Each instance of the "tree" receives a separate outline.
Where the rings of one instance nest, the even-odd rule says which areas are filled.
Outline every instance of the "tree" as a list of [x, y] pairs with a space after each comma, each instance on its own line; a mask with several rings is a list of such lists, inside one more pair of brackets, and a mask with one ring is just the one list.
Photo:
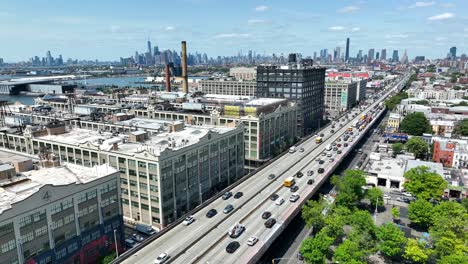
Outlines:
[[392, 217], [395, 219], [398, 219], [400, 216], [400, 211], [398, 207], [393, 207], [391, 210]]
[[354, 206], [358, 202], [364, 197], [364, 193], [362, 188], [366, 183], [363, 171], [357, 170], [346, 170], [343, 177], [335, 176], [332, 179], [332, 183], [336, 186], [338, 190], [335, 202], [338, 205], [342, 205], [346, 207]]
[[361, 210], [357, 210], [349, 216], [349, 221], [348, 223], [354, 228], [352, 229], [358, 232], [358, 233], [362, 233], [366, 231], [367, 231], [372, 235], [376, 234], [375, 233], [375, 227], [371, 214], [367, 211]]
[[410, 260], [417, 263], [426, 263], [427, 260], [429, 256], [427, 252], [424, 249], [418, 242], [416, 239], [409, 239], [405, 248], [405, 251], [403, 257], [408, 260]]
[[419, 226], [424, 228], [428, 228], [433, 222], [432, 221], [432, 212], [433, 208], [431, 203], [423, 199], [418, 199], [415, 201], [410, 203], [409, 207], [408, 208], [408, 216], [411, 222]]
[[347, 240], [346, 240], [341, 244], [337, 247], [334, 253], [333, 259], [335, 262], [344, 263], [348, 263], [365, 264], [365, 252], [360, 248], [358, 243], [349, 239]]
[[467, 212], [468, 210], [468, 198], [464, 198], [461, 203], [464, 207]]
[[429, 168], [425, 166], [418, 166], [407, 171], [404, 175], [406, 180], [404, 184], [405, 189], [412, 194], [418, 198], [423, 199], [433, 199], [440, 200], [443, 193], [448, 184], [440, 175], [432, 171], [429, 171]]
[[468, 136], [468, 119], [464, 119], [464, 120], [458, 122], [455, 126], [454, 130], [454, 134], [461, 136]]
[[451, 255], [442, 257], [438, 263], [441, 264], [459, 264], [466, 263], [467, 257], [466, 255], [461, 255], [453, 254]]
[[307, 263], [325, 263], [327, 253], [329, 248], [335, 240], [328, 236], [323, 232], [320, 232], [314, 237], [305, 239], [301, 244], [300, 251]]
[[372, 208], [375, 208], [377, 203], [378, 208], [384, 205], [383, 198], [383, 193], [381, 189], [379, 188], [373, 187], [375, 188], [368, 189], [366, 192], [366, 198], [369, 199], [371, 204]]
[[427, 156], [429, 148], [429, 145], [422, 139], [418, 137], [411, 137], [406, 144], [406, 148], [408, 152], [410, 152], [414, 154], [416, 158], [422, 158]]
[[323, 203], [323, 202], [316, 201], [312, 200], [310, 200], [303, 206], [302, 211], [302, 217], [306, 223], [306, 224], [308, 228], [313, 227], [315, 233], [321, 230], [325, 224], [325, 218], [321, 211], [323, 211], [325, 207]]
[[463, 240], [459, 239], [453, 232], [450, 231], [445, 233], [444, 232], [443, 236], [437, 239], [434, 244], [435, 244], [435, 253], [440, 257], [447, 256], [453, 254], [463, 254], [468, 253], [468, 247], [464, 245], [464, 244]]
[[400, 129], [401, 131], [410, 135], [417, 136], [422, 136], [423, 133], [432, 133], [432, 128], [429, 121], [427, 119], [423, 113], [419, 112], [414, 112], [416, 113], [411, 113], [407, 115], [406, 116], [403, 120], [400, 125]]
[[404, 232], [400, 230], [400, 228], [395, 225], [391, 223], [387, 223], [377, 229], [377, 237], [380, 242], [378, 245], [379, 250], [386, 256], [391, 257], [399, 256], [403, 249], [406, 239], [404, 235]]
[[102, 264], [108, 264], [112, 262], [114, 259], [115, 261], [116, 256], [115, 251], [113, 251], [107, 255], [103, 256], [102, 256], [98, 259], [97, 263]]
[[396, 157], [396, 155], [401, 154], [403, 150], [404, 145], [401, 143], [394, 143], [393, 145], [392, 143], [393, 157]]

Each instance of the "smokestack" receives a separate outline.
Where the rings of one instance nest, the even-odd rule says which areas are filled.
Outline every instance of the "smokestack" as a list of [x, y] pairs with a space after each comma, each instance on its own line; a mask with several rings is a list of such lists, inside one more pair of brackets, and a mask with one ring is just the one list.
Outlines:
[[171, 78], [169, 65], [170, 64], [166, 63], [165, 68], [165, 82], [166, 92], [171, 92]]
[[184, 93], [188, 93], [188, 85], [187, 66], [187, 58], [186, 45], [186, 41], [183, 41], [181, 42], [182, 46], [182, 79], [183, 77], [182, 84], [182, 90]]

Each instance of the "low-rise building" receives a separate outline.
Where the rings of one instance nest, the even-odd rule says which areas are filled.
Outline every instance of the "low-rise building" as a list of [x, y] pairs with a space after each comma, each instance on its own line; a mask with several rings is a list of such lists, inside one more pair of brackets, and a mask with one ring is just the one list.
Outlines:
[[433, 158], [432, 158], [434, 162], [442, 163], [445, 167], [451, 167], [453, 163], [454, 153], [454, 151], [456, 143], [451, 141], [445, 140], [436, 140], [435, 142], [434, 140]]
[[390, 113], [387, 123], [386, 131], [390, 133], [394, 133], [399, 131], [400, 123], [402, 119], [402, 117], [400, 114], [396, 113]]
[[405, 160], [394, 159], [390, 158], [383, 158], [380, 160], [370, 160], [368, 165], [366, 166], [365, 171], [367, 175], [366, 178], [367, 183], [373, 184], [376, 186], [390, 189], [396, 189], [400, 190], [403, 189], [404, 178], [403, 176], [405, 169]]
[[343, 112], [348, 110], [357, 104], [356, 97], [357, 99], [357, 82], [352, 82], [350, 83], [341, 81], [331, 82], [329, 81], [325, 83], [325, 110], [332, 116], [339, 116]]
[[235, 77], [236, 79], [243, 80], [254, 80], [256, 79], [257, 71], [254, 67], [232, 67], [234, 68], [230, 68], [230, 70], [229, 75]]
[[434, 135], [440, 135], [446, 137], [451, 137], [451, 135], [457, 122], [453, 120], [444, 120], [434, 119], [430, 119], [429, 121]]

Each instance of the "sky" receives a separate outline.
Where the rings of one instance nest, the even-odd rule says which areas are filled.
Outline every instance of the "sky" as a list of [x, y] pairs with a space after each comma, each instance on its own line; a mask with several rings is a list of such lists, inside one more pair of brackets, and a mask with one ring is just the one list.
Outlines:
[[186, 40], [188, 52], [205, 52], [211, 57], [233, 55], [250, 50], [263, 54], [276, 54], [298, 52], [311, 57], [314, 51], [327, 48], [330, 54], [336, 46], [344, 52], [346, 37], [350, 38], [350, 56], [354, 57], [361, 48], [366, 55], [368, 48], [382, 49], [387, 48], [387, 58], [393, 49], [398, 49], [401, 57], [406, 48], [410, 59], [422, 54], [429, 58], [444, 58], [452, 46], [458, 47], [457, 54], [468, 53], [468, 0], [360, 0], [174, 0], [170, 1], [152, 0], [66, 0], [49, 0], [45, 1], [29, 0], [0, 0], [0, 57], [7, 62], [24, 61], [36, 55], [43, 58], [49, 49], [54, 57], [61, 53], [64, 58], [111, 60], [132, 56], [136, 51], [145, 52], [148, 38], [161, 49], [180, 49], [180, 40]]

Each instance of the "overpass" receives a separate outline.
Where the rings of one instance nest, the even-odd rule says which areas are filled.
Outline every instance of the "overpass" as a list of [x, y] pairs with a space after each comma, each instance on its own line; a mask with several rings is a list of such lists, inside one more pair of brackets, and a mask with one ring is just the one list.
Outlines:
[[[234, 185], [230, 191], [234, 193], [243, 191], [243, 196], [238, 199], [231, 198], [224, 200], [219, 197], [202, 206], [199, 211], [193, 214], [196, 220], [189, 227], [179, 224], [171, 226], [169, 230], [165, 230], [125, 253], [113, 263], [123, 263], [134, 264], [153, 263], [159, 254], [166, 253], [171, 257], [166, 263], [256, 263], [272, 243], [300, 211], [304, 203], [313, 196], [341, 162], [365, 134], [373, 124], [384, 112], [384, 108], [378, 105], [395, 91], [401, 90], [409, 78], [408, 74], [393, 87], [381, 93], [379, 99], [371, 101], [369, 107], [351, 110], [351, 114], [356, 116], [346, 120], [345, 116], [335, 123], [336, 131], [331, 132], [332, 128], [328, 126], [318, 133], [324, 133], [324, 143], [316, 144], [314, 140], [310, 138], [297, 146], [297, 148], [304, 148], [304, 152], [286, 153], [242, 182]], [[348, 143], [349, 147], [341, 147], [342, 154], [336, 154], [333, 161], [326, 157], [326, 146], [336, 141], [351, 126], [359, 119], [361, 114], [370, 114], [374, 118], [361, 133], [354, 129], [353, 141]], [[300, 171], [305, 175], [301, 178], [295, 178], [300, 198], [295, 202], [290, 202], [289, 198], [292, 193], [289, 188], [283, 187], [283, 182], [287, 177], [295, 175]], [[227, 234], [227, 230], [237, 223], [245, 224], [246, 230], [236, 239], [230, 238]], [[260, 217], [265, 210], [271, 212], [271, 217], [276, 219], [276, 224], [271, 228], [266, 228], [264, 224], [265, 220]], [[226, 245], [235, 240], [240, 243], [240, 247], [232, 254], [226, 253]], [[277, 205], [269, 198], [273, 193], [286, 200], [282, 205]], [[251, 235], [260, 238], [254, 246], [248, 246], [247, 241]], [[232, 212], [224, 215], [223, 210], [227, 204], [231, 204], [235, 207]], [[210, 219], [205, 216], [210, 209], [216, 209], [219, 213]], [[275, 180], [268, 179], [269, 174], [276, 174]], [[315, 171], [313, 176], [306, 176], [309, 170]], [[307, 184], [308, 179], [315, 179], [312, 185]], [[323, 164], [317, 163], [317, 158], [324, 160]], [[319, 168], [325, 169], [323, 173], [318, 173]]]

